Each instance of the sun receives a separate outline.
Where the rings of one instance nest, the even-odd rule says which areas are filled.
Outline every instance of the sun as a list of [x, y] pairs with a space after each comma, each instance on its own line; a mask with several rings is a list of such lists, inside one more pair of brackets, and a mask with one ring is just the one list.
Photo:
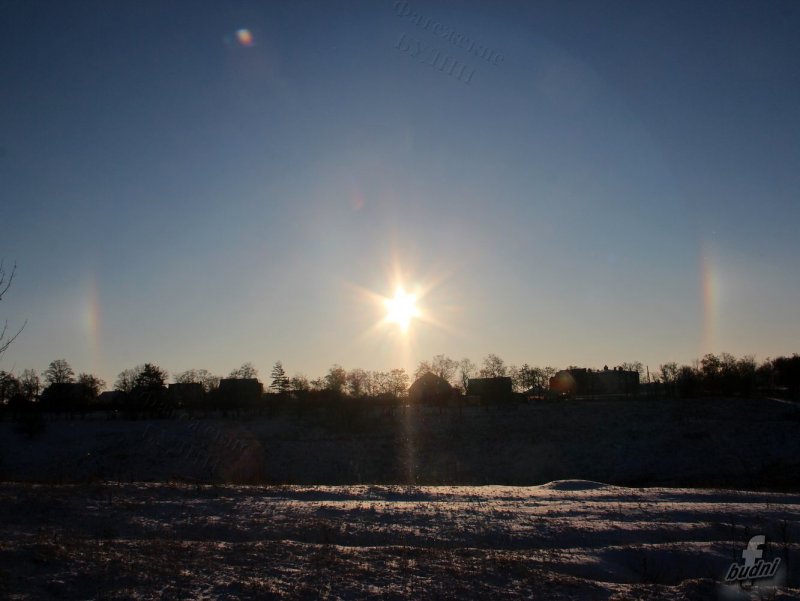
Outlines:
[[385, 299], [384, 302], [387, 311], [386, 318], [387, 322], [397, 324], [400, 329], [404, 333], [408, 331], [412, 319], [420, 316], [420, 312], [416, 304], [417, 296], [407, 292], [402, 287], [398, 287], [395, 292], [394, 297]]

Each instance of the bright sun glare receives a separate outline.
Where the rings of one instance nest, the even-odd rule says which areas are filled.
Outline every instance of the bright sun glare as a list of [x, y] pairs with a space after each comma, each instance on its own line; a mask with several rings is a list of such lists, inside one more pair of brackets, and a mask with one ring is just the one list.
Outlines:
[[393, 298], [388, 298], [384, 301], [387, 311], [386, 320], [391, 323], [396, 323], [403, 332], [407, 332], [412, 319], [421, 315], [416, 304], [417, 296], [406, 292], [402, 287], [398, 287]]

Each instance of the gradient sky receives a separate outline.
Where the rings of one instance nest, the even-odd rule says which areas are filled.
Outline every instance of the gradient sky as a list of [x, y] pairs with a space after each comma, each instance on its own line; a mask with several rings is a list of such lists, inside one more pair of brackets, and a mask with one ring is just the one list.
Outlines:
[[[78, 371], [92, 371], [112, 383], [120, 370], [150, 360], [174, 373], [195, 367], [223, 374], [249, 360], [267, 377], [278, 358], [290, 372], [321, 376], [332, 363], [368, 369], [410, 368], [437, 353], [478, 360], [491, 351], [516, 364], [600, 367], [638, 359], [653, 369], [665, 361], [688, 362], [706, 352], [754, 353], [758, 359], [800, 351], [800, 241], [800, 2], [410, 2], [410, 8], [504, 55], [495, 66], [410, 21], [392, 2], [121, 2], [3, 1], [0, 22], [0, 257], [19, 266], [14, 285], [0, 305], [0, 318], [27, 328], [0, 361], [0, 370], [44, 369], [51, 359], [66, 357]], [[375, 327], [384, 309], [364, 291], [389, 296], [399, 272], [408, 288], [426, 287], [422, 310], [436, 323], [416, 321], [405, 338], [393, 328]], [[467, 85], [397, 47], [403, 33], [475, 69]], [[253, 35], [249, 47], [235, 37], [244, 27]]]

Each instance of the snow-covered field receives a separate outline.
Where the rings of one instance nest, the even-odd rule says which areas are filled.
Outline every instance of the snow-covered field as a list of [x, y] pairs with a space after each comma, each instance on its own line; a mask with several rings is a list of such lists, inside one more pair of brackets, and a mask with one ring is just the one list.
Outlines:
[[[300, 406], [260, 415], [179, 415], [169, 419], [125, 419], [99, 414], [86, 419], [48, 418], [43, 431], [30, 437], [17, 421], [0, 421], [0, 599], [63, 599], [472, 599], [800, 599], [800, 405], [753, 399], [644, 400], [617, 401], [557, 401], [515, 406], [440, 411], [425, 406], [355, 412], [334, 408], [314, 412]], [[766, 535], [765, 559], [782, 559], [776, 578], [748, 591], [721, 584], [730, 563], [743, 561], [742, 552], [753, 535]]]
[[[572, 479], [534, 487], [260, 486], [118, 483], [68, 485], [0, 484], [0, 596], [12, 599], [361, 599], [508, 599], [799, 599], [800, 591], [800, 494], [657, 488], [625, 488]], [[782, 567], [775, 580], [748, 591], [720, 584], [730, 562], [740, 561], [746, 542], [757, 533], [766, 535], [765, 559], [782, 558]]]

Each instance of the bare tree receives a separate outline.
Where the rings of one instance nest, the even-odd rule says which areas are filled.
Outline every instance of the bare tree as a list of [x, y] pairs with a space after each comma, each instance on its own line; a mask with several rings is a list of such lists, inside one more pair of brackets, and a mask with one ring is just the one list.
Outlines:
[[298, 373], [291, 378], [289, 382], [289, 387], [291, 391], [296, 392], [306, 392], [311, 390], [311, 385], [308, 379], [304, 374]]
[[258, 371], [249, 361], [238, 368], [231, 371], [228, 378], [254, 379], [258, 377]]
[[458, 365], [458, 362], [443, 354], [440, 354], [433, 357], [431, 364], [432, 372], [449, 383], [455, 383]]
[[68, 362], [64, 359], [58, 359], [51, 362], [43, 374], [46, 382], [50, 385], [70, 383], [74, 382], [75, 376], [74, 371]]
[[422, 360], [424, 361], [420, 361], [416, 369], [415, 370], [414, 375], [415, 379], [419, 379], [419, 378], [427, 373], [433, 373], [433, 368], [431, 364], [427, 361]]
[[21, 392], [21, 384], [13, 374], [4, 371], [0, 371], [0, 405], [7, 403], [14, 397]]
[[205, 369], [190, 369], [175, 375], [175, 382], [180, 384], [197, 383], [201, 384], [206, 393], [210, 392], [218, 388], [220, 378]]
[[500, 357], [491, 353], [485, 357], [483, 361], [483, 365], [480, 371], [480, 377], [499, 377], [506, 376], [507, 370], [505, 363]]
[[347, 373], [339, 364], [334, 364], [329, 370], [328, 374], [325, 377], [325, 388], [330, 391], [339, 394], [343, 392], [347, 382]]
[[543, 379], [543, 387], [549, 387], [549, 383], [550, 379], [554, 377], [558, 373], [559, 369], [551, 366], [547, 366], [541, 369], [542, 373], [541, 375]]
[[135, 385], [136, 378], [139, 372], [138, 368], [129, 368], [120, 372], [115, 383], [115, 390], [126, 393], [131, 393]]
[[513, 364], [508, 364], [506, 367], [506, 375], [511, 379], [512, 383], [512, 389], [515, 393], [521, 391], [521, 374], [520, 369], [517, 365]]
[[90, 393], [95, 399], [106, 386], [106, 382], [101, 378], [92, 374], [81, 373], [78, 377], [77, 380], [79, 384], [83, 384]]
[[464, 358], [458, 362], [458, 364], [460, 383], [463, 388], [463, 391], [467, 391], [469, 379], [475, 376], [477, 368], [473, 361], [468, 358]]
[[310, 389], [313, 391], [321, 391], [326, 390], [327, 386], [327, 377], [320, 377], [310, 380], [309, 383]]
[[519, 379], [518, 385], [522, 391], [533, 390], [540, 395], [547, 386], [547, 382], [545, 381], [544, 370], [538, 367], [533, 367], [525, 363], [519, 369], [518, 377]]
[[380, 394], [384, 394], [388, 392], [389, 374], [384, 371], [371, 371], [367, 373], [367, 381], [365, 387], [365, 392], [370, 396], [376, 396]]
[[638, 361], [634, 361], [632, 362], [623, 362], [620, 367], [626, 371], [633, 371], [638, 373], [641, 377], [644, 373], [644, 367], [642, 363]]
[[431, 361], [420, 361], [414, 372], [415, 379], [418, 379], [427, 373], [431, 373], [454, 385], [458, 385], [457, 371], [459, 366], [458, 362], [443, 354], [438, 354], [433, 357]]
[[369, 377], [366, 371], [360, 368], [356, 368], [349, 371], [346, 376], [347, 388], [350, 395], [355, 398], [363, 397], [367, 390]]
[[[8, 324], [5, 320], [1, 329], [0, 327], [0, 357], [6, 351], [13, 341], [17, 338], [24, 328], [28, 321], [24, 322], [18, 331], [10, 337], [7, 335], [8, 329]], [[10, 272], [6, 271], [1, 260], [0, 263], [0, 301], [11, 286], [16, 272], [16, 265], [15, 263]]]
[[672, 385], [677, 381], [679, 373], [679, 365], [675, 362], [668, 362], [668, 363], [660, 365], [659, 370], [661, 375], [662, 381], [665, 385]]
[[22, 390], [22, 394], [29, 400], [33, 400], [39, 395], [41, 388], [41, 382], [38, 373], [32, 369], [26, 369], [21, 372], [19, 380]]
[[404, 368], [395, 368], [390, 371], [389, 374], [387, 386], [387, 391], [391, 394], [398, 398], [402, 397], [407, 391], [409, 384], [409, 376]]

